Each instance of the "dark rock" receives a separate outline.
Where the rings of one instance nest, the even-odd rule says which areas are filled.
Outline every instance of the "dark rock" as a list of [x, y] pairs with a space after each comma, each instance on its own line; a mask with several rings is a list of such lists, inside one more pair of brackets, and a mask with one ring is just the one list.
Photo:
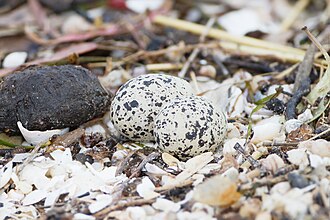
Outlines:
[[306, 187], [306, 186], [310, 185], [308, 180], [303, 176], [297, 173], [293, 172], [292, 172], [288, 174], [288, 180], [291, 186], [291, 187], [302, 188]]
[[62, 12], [70, 9], [76, 5], [82, 3], [89, 3], [93, 1], [91, 0], [60, 0], [56, 1], [52, 0], [41, 0], [41, 3], [47, 7], [51, 9], [55, 12], [57, 13], [61, 13]]
[[285, 105], [282, 101], [277, 98], [274, 98], [272, 99], [266, 103], [267, 108], [272, 111], [278, 114], [282, 114], [283, 113], [285, 109]]
[[86, 155], [86, 162], [90, 163], [90, 164], [94, 163], [94, 160], [92, 156], [90, 155]]
[[109, 108], [111, 100], [111, 94], [102, 87], [97, 78], [88, 70], [79, 66], [67, 65], [62, 66], [35, 66], [29, 67], [21, 71], [18, 71], [4, 78], [0, 85], [0, 131], [18, 133], [17, 121], [21, 121], [24, 127], [30, 130], [43, 130], [58, 129], [68, 127], [73, 128], [77, 127], [86, 122], [105, 113]]
[[85, 164], [86, 160], [86, 155], [82, 153], [78, 153], [77, 155], [76, 153], [75, 160], [76, 160], [82, 163], [83, 164]]

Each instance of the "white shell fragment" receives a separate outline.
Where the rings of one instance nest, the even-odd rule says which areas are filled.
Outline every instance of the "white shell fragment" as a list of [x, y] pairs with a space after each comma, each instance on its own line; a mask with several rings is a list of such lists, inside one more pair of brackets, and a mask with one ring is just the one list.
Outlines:
[[26, 196], [22, 201], [23, 205], [27, 205], [34, 204], [40, 201], [45, 198], [46, 198], [47, 194], [48, 193], [44, 190], [35, 190], [33, 191]]
[[164, 3], [166, 1], [162, 0], [146, 0], [142, 1], [138, 0], [127, 0], [126, 3], [126, 7], [131, 10], [137, 13], [143, 13], [147, 11], [148, 10], [156, 10], [160, 8]]
[[242, 36], [249, 32], [253, 31], [260, 30], [264, 32], [268, 32], [271, 31], [272, 26], [266, 23], [264, 18], [263, 20], [261, 14], [254, 10], [250, 9], [240, 9], [242, 10], [233, 11], [226, 14], [218, 18], [218, 23], [225, 28], [228, 32], [238, 36]]
[[109, 195], [101, 195], [103, 194], [96, 196], [96, 202], [93, 203], [88, 206], [90, 207], [88, 207], [91, 213], [95, 213], [101, 210], [106, 207], [112, 203], [112, 197]]
[[260, 161], [263, 166], [268, 170], [274, 173], [275, 172], [279, 169], [284, 167], [285, 165], [284, 161], [278, 155], [274, 154], [269, 154], [265, 159], [261, 159]]
[[53, 136], [54, 135], [62, 135], [68, 132], [69, 130], [69, 128], [61, 129], [50, 130], [44, 131], [30, 131], [23, 127], [22, 123], [19, 120], [17, 123], [19, 129], [25, 140], [29, 143], [33, 145], [35, 145], [43, 143], [49, 140], [49, 138]]
[[9, 181], [11, 177], [13, 169], [13, 164], [14, 163], [10, 162], [8, 163], [3, 167], [2, 168], [0, 171], [0, 188], [4, 187]]
[[144, 177], [141, 184], [137, 185], [137, 191], [140, 196], [145, 199], [150, 199], [155, 198], [159, 196], [159, 193], [157, 193], [153, 190], [155, 190], [155, 187], [151, 180], [147, 177]]
[[306, 141], [302, 142], [299, 143], [298, 146], [299, 149], [306, 149], [310, 152], [314, 154], [318, 155], [322, 157], [329, 157], [330, 159], [330, 142], [323, 139], [319, 139], [319, 140]]
[[142, 75], [132, 79], [125, 83], [117, 92], [111, 104], [111, 119], [116, 129], [124, 136], [132, 140], [141, 141], [150, 141], [154, 140], [153, 133], [154, 119], [165, 104], [170, 102], [174, 98], [194, 95], [193, 91], [189, 83], [180, 78], [163, 74], [151, 74], [149, 75]]
[[271, 118], [262, 120], [258, 124], [253, 127], [253, 130], [254, 134], [251, 140], [252, 143], [256, 143], [269, 140], [270, 141], [274, 140], [276, 138], [281, 138], [282, 135], [284, 138], [284, 129], [282, 129], [283, 125], [282, 124], [282, 117], [278, 116], [272, 116]]
[[286, 121], [284, 125], [285, 127], [286, 132], [289, 133], [292, 131], [296, 130], [296, 129], [300, 128], [303, 123], [303, 122], [297, 119], [291, 119], [287, 121]]
[[63, 22], [62, 31], [65, 34], [76, 34], [90, 30], [94, 27], [89, 23], [82, 17], [78, 15], [72, 15], [69, 17]]
[[183, 158], [192, 157], [205, 152], [212, 152], [221, 145], [226, 134], [227, 122], [224, 114], [216, 109], [214, 106], [205, 99], [200, 97], [190, 97], [186, 98], [179, 98], [174, 100], [169, 104], [164, 107], [156, 118], [154, 134], [157, 143], [160, 149], [173, 155]]
[[166, 199], [161, 198], [157, 198], [156, 202], [151, 205], [156, 209], [163, 211], [168, 212], [170, 211], [175, 212], [179, 211], [180, 207], [180, 204], [174, 202]]
[[301, 149], [293, 149], [287, 152], [288, 158], [288, 159], [292, 164], [297, 165], [302, 169], [303, 169], [309, 165], [309, 162], [308, 157], [306, 151], [307, 150]]
[[263, 210], [266, 210], [270, 212], [278, 207], [283, 207], [285, 212], [288, 213], [291, 218], [295, 218], [298, 216], [303, 216], [311, 205], [313, 200], [312, 198], [312, 194], [310, 193], [305, 193], [302, 189], [294, 188], [289, 191], [288, 192], [283, 194], [275, 193], [271, 195], [265, 195], [263, 199], [264, 201], [262, 207]]
[[17, 67], [25, 63], [26, 60], [28, 55], [26, 52], [14, 52], [9, 54], [4, 58], [3, 65], [2, 63], [3, 68], [12, 68]]

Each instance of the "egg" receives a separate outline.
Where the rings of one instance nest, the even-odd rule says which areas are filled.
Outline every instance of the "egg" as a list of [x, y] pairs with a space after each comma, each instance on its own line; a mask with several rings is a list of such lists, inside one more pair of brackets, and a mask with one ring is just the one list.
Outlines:
[[226, 134], [227, 122], [224, 113], [217, 109], [208, 101], [205, 98], [195, 96], [191, 97], [177, 98], [165, 106], [163, 108], [156, 117], [155, 122], [154, 133], [156, 142], [161, 150], [182, 159], [189, 158], [209, 151], [214, 152], [222, 143]]
[[111, 121], [120, 134], [131, 140], [138, 141], [154, 141], [154, 137], [153, 133], [154, 127], [154, 119], [158, 114], [164, 105], [176, 98], [181, 97], [185, 97], [194, 95], [193, 89], [188, 82], [180, 78], [160, 73], [161, 74], [150, 74], [137, 77], [130, 80], [120, 87], [115, 96], [112, 102], [110, 112]]

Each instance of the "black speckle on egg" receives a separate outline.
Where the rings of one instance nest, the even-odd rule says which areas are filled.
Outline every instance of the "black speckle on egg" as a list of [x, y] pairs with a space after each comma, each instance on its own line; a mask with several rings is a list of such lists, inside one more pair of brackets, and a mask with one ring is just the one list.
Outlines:
[[152, 82], [150, 81], [145, 81], [142, 83], [146, 86], [148, 86], [152, 84]]
[[163, 108], [157, 116], [155, 123], [154, 133], [160, 149], [166, 152], [168, 152], [182, 159], [186, 159], [208, 151], [214, 151], [219, 146], [220, 146], [224, 138], [226, 129], [226, 120], [223, 113], [215, 109], [215, 107], [203, 98], [194, 96], [195, 97], [188, 97], [178, 98], [167, 104]]
[[[154, 119], [165, 104], [179, 97], [186, 97], [193, 96], [194, 94], [192, 89], [188, 82], [180, 78], [162, 74], [150, 74], [148, 75], [144, 75], [131, 79], [120, 88], [116, 94], [113, 100], [110, 111], [111, 119], [116, 129], [124, 136], [132, 140], [141, 141], [154, 141]], [[130, 130], [125, 130], [125, 133], [121, 132], [124, 125], [128, 128], [135, 128], [138, 124], [142, 129], [140, 130], [136, 129]], [[145, 132], [141, 135], [142, 130]], [[118, 120], [119, 117], [123, 120]]]
[[135, 100], [134, 100], [130, 102], [130, 106], [133, 108], [134, 108], [139, 106], [138, 102]]
[[125, 104], [124, 102], [124, 107], [129, 111], [133, 110], [132, 109], [128, 102], [126, 102]]

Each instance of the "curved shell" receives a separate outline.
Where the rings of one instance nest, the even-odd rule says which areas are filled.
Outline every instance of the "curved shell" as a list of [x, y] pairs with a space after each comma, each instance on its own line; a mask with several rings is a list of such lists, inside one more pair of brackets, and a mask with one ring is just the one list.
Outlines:
[[111, 119], [116, 129], [124, 136], [132, 140], [139, 141], [153, 141], [154, 139], [153, 133], [154, 119], [165, 104], [178, 97], [195, 95], [189, 83], [180, 78], [163, 74], [151, 74], [149, 75], [142, 75], [132, 79], [127, 82], [119, 89], [114, 98], [111, 107]]
[[208, 151], [214, 151], [222, 142], [226, 133], [226, 119], [224, 114], [216, 109], [214, 106], [205, 99], [200, 97], [191, 97], [187, 98], [179, 98], [164, 107], [156, 118], [154, 133], [156, 141], [162, 150], [183, 159], [182, 158], [192, 157]]

